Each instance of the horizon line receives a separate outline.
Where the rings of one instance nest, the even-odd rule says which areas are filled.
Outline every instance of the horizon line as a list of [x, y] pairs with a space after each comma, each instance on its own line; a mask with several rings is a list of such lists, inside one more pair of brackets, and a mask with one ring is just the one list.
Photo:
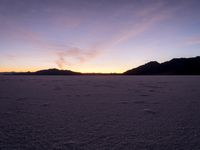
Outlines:
[[[125, 70], [126, 71], [114, 72], [87, 72], [68, 69], [61, 69], [57, 67], [54, 67], [50, 68], [52, 67], [45, 69], [38, 69], [40, 68], [33, 70], [35, 71], [26, 70], [28, 71], [12, 71], [14, 70], [10, 71], [0, 71], [0, 73], [28, 73], [28, 72], [32, 73], [43, 70], [48, 70], [55, 69], [61, 71], [70, 71], [83, 74], [122, 74], [128, 70], [130, 69]], [[180, 57], [172, 58], [169, 60], [161, 62], [153, 60], [146, 62], [135, 67], [129, 68], [132, 69], [134, 69], [146, 64], [150, 62], [158, 62], [159, 64], [163, 64], [162, 63], [170, 61], [174, 59], [185, 59], [196, 58], [200, 57], [200, 56], [196, 55], [198, 56], [186, 57]]]

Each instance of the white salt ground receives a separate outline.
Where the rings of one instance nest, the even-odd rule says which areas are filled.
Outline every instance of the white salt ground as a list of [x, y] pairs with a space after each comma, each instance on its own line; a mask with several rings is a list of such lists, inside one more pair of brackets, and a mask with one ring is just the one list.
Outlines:
[[6, 76], [0, 75], [0, 150], [200, 150], [200, 76]]

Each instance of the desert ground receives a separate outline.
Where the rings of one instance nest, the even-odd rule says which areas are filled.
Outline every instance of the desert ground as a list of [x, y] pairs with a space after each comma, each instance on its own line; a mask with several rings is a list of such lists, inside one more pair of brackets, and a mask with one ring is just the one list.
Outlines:
[[0, 75], [0, 150], [200, 150], [200, 76], [11, 76]]

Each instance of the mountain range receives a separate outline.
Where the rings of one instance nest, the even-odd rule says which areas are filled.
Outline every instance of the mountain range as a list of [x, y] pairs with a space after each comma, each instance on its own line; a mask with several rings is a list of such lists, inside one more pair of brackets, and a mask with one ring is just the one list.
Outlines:
[[157, 61], [152, 61], [150, 62], [133, 69], [126, 71], [125, 72], [121, 74], [111, 73], [84, 73], [76, 72], [68, 70], [50, 69], [37, 71], [35, 72], [18, 72], [4, 73], [0, 73], [1, 74], [21, 75], [200, 75], [200, 56], [196, 56], [198, 57], [186, 58], [175, 58], [169, 61], [161, 63], [155, 62]]
[[176, 58], [169, 61], [163, 63], [159, 63], [155, 61], [152, 61], [148, 63], [133, 69], [127, 71], [122, 74], [127, 75], [200, 75], [200, 56], [196, 56], [198, 57], [188, 58]]

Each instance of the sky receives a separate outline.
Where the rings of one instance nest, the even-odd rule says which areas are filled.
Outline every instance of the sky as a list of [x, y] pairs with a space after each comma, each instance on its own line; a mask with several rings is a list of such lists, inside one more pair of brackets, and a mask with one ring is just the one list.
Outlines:
[[151, 61], [165, 62], [173, 58], [200, 56], [200, 0], [0, 0], [0, 72], [19, 71], [34, 71], [42, 69], [54, 68], [70, 70], [82, 72], [89, 72], [120, 73]]

